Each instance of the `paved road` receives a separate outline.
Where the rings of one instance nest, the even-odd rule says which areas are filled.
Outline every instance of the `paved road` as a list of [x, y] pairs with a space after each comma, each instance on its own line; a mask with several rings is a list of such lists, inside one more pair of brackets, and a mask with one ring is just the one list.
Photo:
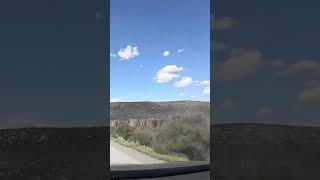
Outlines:
[[110, 163], [111, 165], [128, 164], [148, 164], [161, 163], [165, 161], [162, 161], [158, 160], [146, 155], [139, 152], [135, 150], [121, 145], [111, 141], [110, 144]]

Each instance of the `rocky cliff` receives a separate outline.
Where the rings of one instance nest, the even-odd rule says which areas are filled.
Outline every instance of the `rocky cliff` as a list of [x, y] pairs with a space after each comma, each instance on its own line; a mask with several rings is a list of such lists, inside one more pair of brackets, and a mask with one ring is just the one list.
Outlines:
[[130, 119], [125, 121], [121, 120], [111, 120], [111, 127], [117, 127], [122, 123], [127, 123], [130, 127], [134, 128], [147, 129], [151, 129], [160, 127], [164, 122], [164, 120], [161, 120], [153, 118], [148, 118], [150, 119], [139, 119], [141, 120], [135, 119]]
[[129, 126], [136, 128], [147, 129], [160, 127], [165, 121], [171, 120], [177, 117], [181, 117], [200, 116], [209, 121], [210, 117], [210, 107], [209, 102], [191, 101], [173, 101], [169, 102], [117, 102], [111, 103], [110, 114], [110, 127], [117, 127], [119, 124], [124, 122], [129, 124]]

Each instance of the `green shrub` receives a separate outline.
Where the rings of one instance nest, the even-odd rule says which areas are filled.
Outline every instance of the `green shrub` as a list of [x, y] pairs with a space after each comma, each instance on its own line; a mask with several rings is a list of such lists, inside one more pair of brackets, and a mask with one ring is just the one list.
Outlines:
[[132, 135], [134, 130], [133, 128], [129, 126], [127, 122], [124, 122], [120, 124], [116, 129], [116, 133], [120, 136], [126, 140], [128, 140]]
[[137, 142], [141, 145], [143, 145], [151, 147], [151, 146], [153, 142], [153, 136], [150, 134], [148, 132], [137, 129], [133, 132], [133, 133], [131, 137], [130, 136], [129, 141]]
[[119, 136], [126, 140], [150, 147], [157, 153], [162, 154], [182, 157], [186, 158], [190, 160], [209, 160], [210, 156], [210, 133], [209, 120], [204, 119], [200, 116], [192, 116], [184, 117], [176, 116], [164, 122], [161, 127], [150, 130], [146, 130], [136, 129], [130, 127], [127, 122], [123, 122], [116, 128], [111, 128], [110, 131], [112, 137], [115, 137]]
[[114, 138], [117, 138], [118, 134], [117, 136], [116, 128], [112, 127], [110, 127], [110, 136]]
[[210, 146], [210, 132], [209, 127], [206, 126], [203, 119], [198, 119], [202, 117], [195, 116], [193, 117], [180, 118], [176, 117], [172, 120], [167, 122], [160, 128], [156, 137], [154, 143], [153, 147], [156, 152], [161, 153], [171, 154], [175, 154], [186, 157], [190, 160], [209, 160]]

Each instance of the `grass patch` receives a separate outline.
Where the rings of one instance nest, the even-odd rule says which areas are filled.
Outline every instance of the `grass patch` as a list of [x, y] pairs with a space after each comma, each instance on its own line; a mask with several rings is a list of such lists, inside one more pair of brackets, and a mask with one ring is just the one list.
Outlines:
[[156, 152], [151, 148], [143, 145], [141, 145], [137, 143], [127, 141], [124, 139], [120, 137], [110, 137], [110, 138], [112, 141], [124, 146], [129, 147], [138, 151], [149, 156], [159, 160], [168, 161], [188, 161], [187, 159], [177, 156], [170, 155], [160, 154]]

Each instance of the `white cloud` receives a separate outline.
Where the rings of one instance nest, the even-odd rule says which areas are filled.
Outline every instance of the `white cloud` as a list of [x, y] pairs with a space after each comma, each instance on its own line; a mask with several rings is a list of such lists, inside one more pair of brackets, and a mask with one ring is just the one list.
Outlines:
[[190, 96], [190, 98], [194, 99], [195, 98], [197, 97], [195, 96]]
[[175, 73], [179, 72], [183, 70], [183, 67], [179, 67], [175, 65], [167, 65], [159, 70], [156, 75], [157, 76], [152, 79], [155, 79], [157, 83], [164, 83], [169, 82], [175, 78], [181, 77], [180, 76], [180, 75]]
[[116, 58], [118, 56], [116, 54], [110, 53], [110, 57], [112, 57]]
[[184, 96], [184, 93], [179, 93], [179, 96]]
[[199, 85], [208, 86], [210, 86], [210, 81], [208, 80], [203, 80], [205, 81], [201, 81], [197, 84]]
[[163, 54], [163, 56], [169, 56], [170, 55], [170, 51], [164, 51]]
[[121, 49], [118, 51], [118, 55], [120, 58], [120, 60], [129, 60], [135, 57], [136, 56], [140, 55], [140, 54], [139, 50], [137, 46], [129, 45], [125, 48]]
[[180, 81], [175, 82], [173, 85], [174, 87], [181, 88], [186, 87], [192, 84], [193, 82], [191, 77], [182, 77]]
[[195, 81], [197, 86], [204, 86], [204, 90], [202, 92], [203, 95], [210, 95], [210, 81], [208, 80], [205, 80], [201, 81]]
[[177, 52], [179, 54], [185, 51], [185, 49], [178, 49]]
[[210, 95], [210, 87], [205, 87], [203, 91], [203, 95]]
[[119, 97], [111, 97], [110, 100], [110, 102], [122, 102], [125, 100], [123, 98]]

